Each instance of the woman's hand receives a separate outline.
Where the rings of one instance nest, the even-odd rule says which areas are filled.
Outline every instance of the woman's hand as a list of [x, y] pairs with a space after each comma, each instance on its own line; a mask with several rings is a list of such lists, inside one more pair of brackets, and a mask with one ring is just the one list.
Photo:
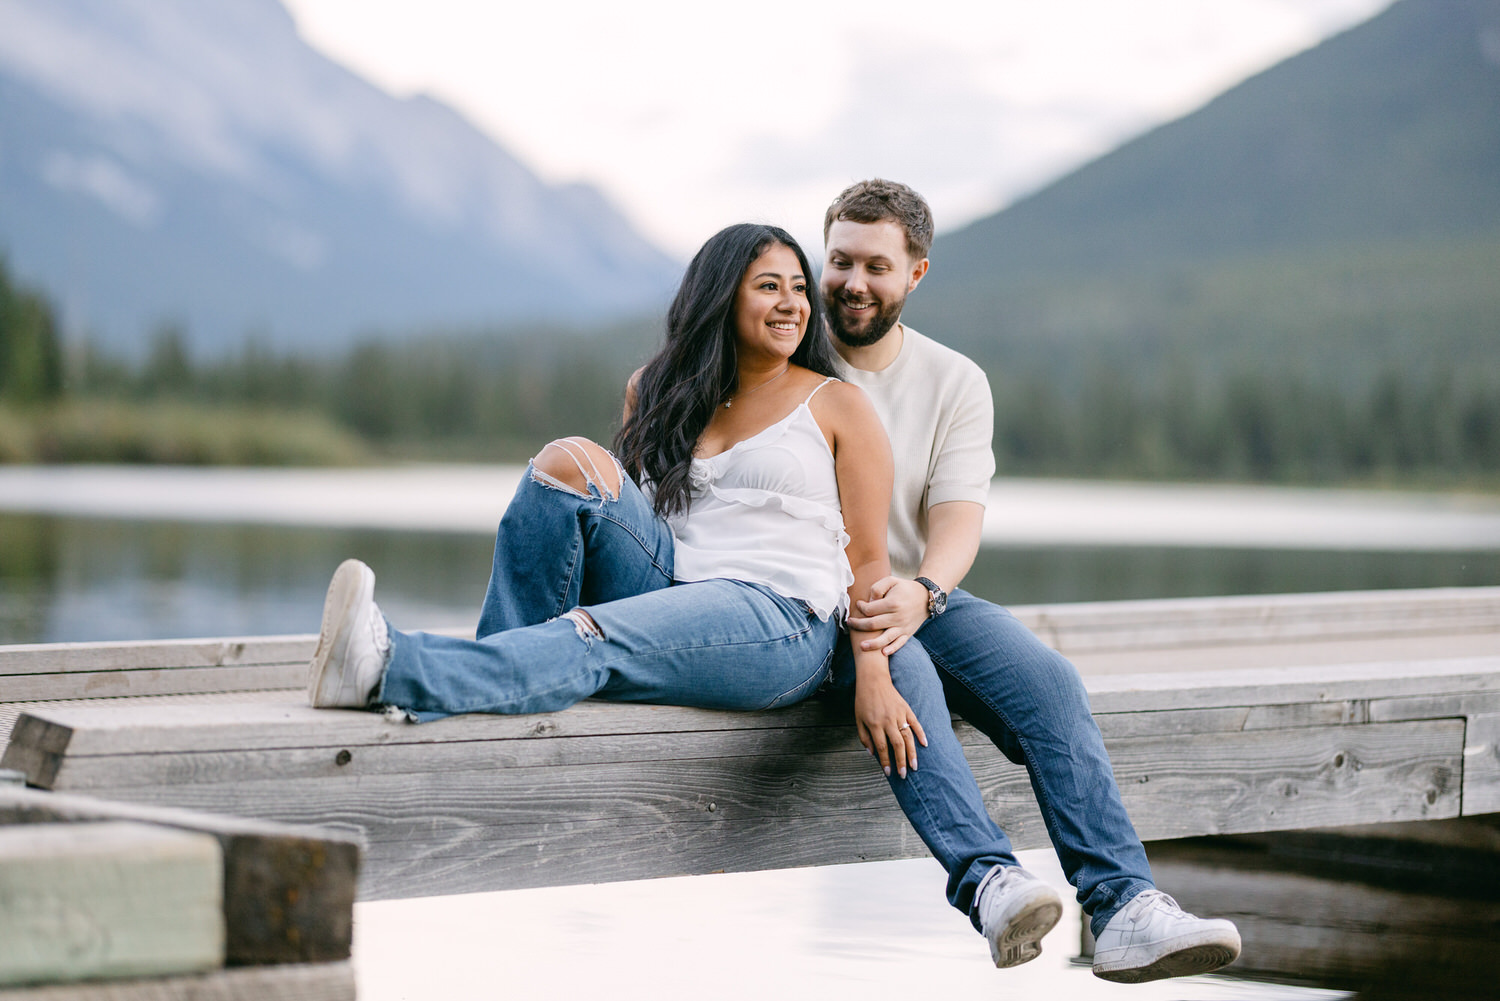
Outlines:
[[864, 650], [879, 650], [887, 656], [894, 655], [927, 620], [930, 594], [926, 587], [914, 580], [887, 575], [871, 586], [870, 599], [854, 602], [854, 611], [859, 614], [848, 617], [848, 628], [876, 634], [861, 639], [860, 648]]
[[893, 763], [901, 779], [906, 777], [908, 768], [917, 769], [917, 743], [927, 747], [927, 740], [920, 723], [906, 701], [896, 690], [887, 672], [881, 678], [878, 671], [857, 672], [854, 707], [857, 730], [861, 743], [878, 758], [885, 774], [890, 776]]

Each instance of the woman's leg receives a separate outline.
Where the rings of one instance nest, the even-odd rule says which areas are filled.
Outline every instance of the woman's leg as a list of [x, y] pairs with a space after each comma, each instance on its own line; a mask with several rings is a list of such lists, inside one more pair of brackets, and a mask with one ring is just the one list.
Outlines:
[[578, 605], [598, 604], [667, 587], [672, 581], [672, 537], [669, 529], [607, 451], [591, 441], [576, 438], [553, 441], [533, 459], [499, 525], [492, 572], [476, 632], [480, 639], [499, 632], [545, 622]]
[[814, 692], [827, 673], [838, 626], [816, 619], [802, 604], [755, 585], [724, 579], [673, 586], [616, 601], [578, 608], [553, 621], [493, 634], [474, 641], [391, 630], [391, 656], [375, 701], [405, 709], [420, 721], [475, 711], [507, 714], [556, 711], [594, 694], [607, 699], [753, 711], [792, 703]]

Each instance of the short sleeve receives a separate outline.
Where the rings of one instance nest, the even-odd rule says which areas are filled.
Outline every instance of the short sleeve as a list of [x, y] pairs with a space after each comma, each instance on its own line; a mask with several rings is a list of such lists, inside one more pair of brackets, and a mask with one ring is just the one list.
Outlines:
[[952, 408], [941, 430], [941, 439], [935, 443], [931, 473], [928, 478], [927, 507], [951, 501], [969, 501], [986, 504], [995, 468], [992, 446], [993, 432], [993, 400], [987, 377], [978, 366], [964, 358], [964, 378], [956, 385]]

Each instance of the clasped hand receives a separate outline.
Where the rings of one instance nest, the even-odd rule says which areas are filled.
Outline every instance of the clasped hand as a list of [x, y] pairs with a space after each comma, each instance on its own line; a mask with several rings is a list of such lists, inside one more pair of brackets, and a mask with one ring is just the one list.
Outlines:
[[876, 634], [860, 641], [863, 650], [879, 650], [887, 656], [894, 655], [927, 620], [930, 594], [926, 587], [914, 580], [888, 575], [872, 585], [870, 598], [854, 604], [858, 616], [851, 615], [848, 620], [849, 629]]

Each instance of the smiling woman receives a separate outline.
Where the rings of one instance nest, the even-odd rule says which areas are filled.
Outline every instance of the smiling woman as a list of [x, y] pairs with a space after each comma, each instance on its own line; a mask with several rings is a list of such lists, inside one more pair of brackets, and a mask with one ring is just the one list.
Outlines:
[[[850, 599], [890, 572], [884, 537], [892, 477], [890, 449], [865, 393], [832, 377], [835, 358], [819, 313], [811, 304], [808, 260], [788, 233], [773, 227], [741, 223], [713, 236], [689, 265], [667, 317], [666, 346], [630, 381], [619, 460], [582, 437], [557, 440], [535, 457], [500, 524], [491, 579], [475, 640], [396, 631], [374, 603], [374, 572], [355, 559], [341, 565], [328, 589], [318, 647], [309, 671], [309, 699], [318, 707], [384, 707], [416, 722], [469, 712], [514, 713], [556, 711], [587, 697], [749, 711], [791, 704], [826, 682]], [[838, 683], [854, 689], [855, 720], [861, 739], [887, 770], [904, 778], [925, 738], [924, 723], [898, 688], [904, 684], [947, 750], [960, 759], [932, 666], [916, 645], [899, 658], [854, 646], [854, 675]]]

